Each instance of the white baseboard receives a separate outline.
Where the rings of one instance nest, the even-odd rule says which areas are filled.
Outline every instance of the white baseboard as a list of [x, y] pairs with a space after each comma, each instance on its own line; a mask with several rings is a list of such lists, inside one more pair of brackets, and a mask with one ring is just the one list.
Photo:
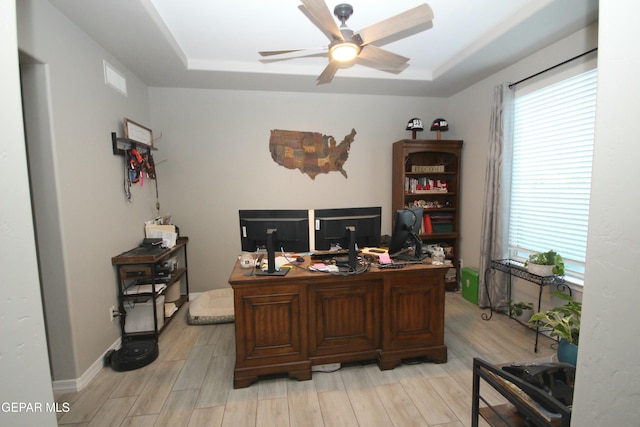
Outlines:
[[67, 380], [53, 381], [52, 384], [52, 388], [54, 392], [58, 391], [67, 392], [78, 392], [84, 389], [104, 366], [104, 357], [109, 350], [120, 348], [121, 341], [120, 337], [83, 373], [83, 374], [80, 378]]
[[[104, 357], [108, 351], [118, 349], [121, 344], [121, 338], [118, 338], [83, 374], [80, 378], [74, 379], [55, 381], [52, 382], [52, 387], [53, 391], [70, 392], [78, 392], [85, 388], [103, 367], [104, 365]], [[193, 301], [200, 293], [189, 293], [189, 301]]]

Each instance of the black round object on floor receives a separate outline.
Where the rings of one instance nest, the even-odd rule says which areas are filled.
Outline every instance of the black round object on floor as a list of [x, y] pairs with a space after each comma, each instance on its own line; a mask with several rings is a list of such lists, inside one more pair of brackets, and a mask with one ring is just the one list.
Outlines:
[[157, 341], [151, 340], [143, 340], [139, 341], [131, 341], [123, 344], [120, 349], [114, 352], [111, 356], [111, 367], [116, 371], [127, 371], [137, 369], [147, 365], [153, 362], [157, 358], [159, 353]]

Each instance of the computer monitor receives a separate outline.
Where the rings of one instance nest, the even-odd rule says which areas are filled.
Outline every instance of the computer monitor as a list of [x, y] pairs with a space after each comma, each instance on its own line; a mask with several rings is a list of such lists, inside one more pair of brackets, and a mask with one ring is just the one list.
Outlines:
[[316, 250], [325, 250], [340, 249], [348, 251], [348, 265], [352, 268], [356, 268], [357, 258], [357, 251], [359, 247], [372, 247], [380, 245], [381, 233], [381, 207], [361, 207], [359, 208], [347, 208], [319, 209], [314, 211], [314, 233]]
[[318, 209], [314, 211], [314, 226], [315, 250], [329, 250], [338, 246], [346, 250], [349, 243], [349, 233], [347, 233], [347, 227], [355, 227], [355, 242], [359, 248], [380, 246], [381, 232], [381, 207], [361, 207], [356, 208]]
[[275, 252], [280, 249], [286, 252], [309, 252], [309, 222], [307, 210], [239, 210], [241, 245], [243, 251], [254, 252], [260, 249], [267, 249], [268, 268], [265, 274], [276, 275], [284, 275], [289, 269], [283, 269], [279, 271], [275, 269]]
[[[412, 207], [396, 211], [393, 231], [389, 248], [389, 256], [407, 260], [421, 260], [425, 257], [422, 252], [422, 242], [419, 236], [420, 231], [422, 227], [423, 215], [423, 207]], [[406, 248], [414, 247], [414, 254], [410, 254], [406, 253]]]

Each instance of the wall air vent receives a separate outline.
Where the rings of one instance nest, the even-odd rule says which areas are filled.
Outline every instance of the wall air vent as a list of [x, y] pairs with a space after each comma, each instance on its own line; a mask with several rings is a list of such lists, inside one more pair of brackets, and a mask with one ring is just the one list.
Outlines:
[[126, 77], [115, 68], [105, 60], [103, 60], [104, 68], [104, 72], [105, 84], [111, 87], [122, 94], [122, 95], [127, 96]]

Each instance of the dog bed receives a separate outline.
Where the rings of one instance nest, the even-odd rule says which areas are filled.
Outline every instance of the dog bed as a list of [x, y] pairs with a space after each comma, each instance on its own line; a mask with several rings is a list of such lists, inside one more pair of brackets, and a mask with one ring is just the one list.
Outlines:
[[229, 288], [217, 289], [204, 292], [197, 296], [194, 300], [190, 302], [187, 319], [188, 323], [194, 325], [229, 323], [234, 321], [234, 306], [233, 289]]

